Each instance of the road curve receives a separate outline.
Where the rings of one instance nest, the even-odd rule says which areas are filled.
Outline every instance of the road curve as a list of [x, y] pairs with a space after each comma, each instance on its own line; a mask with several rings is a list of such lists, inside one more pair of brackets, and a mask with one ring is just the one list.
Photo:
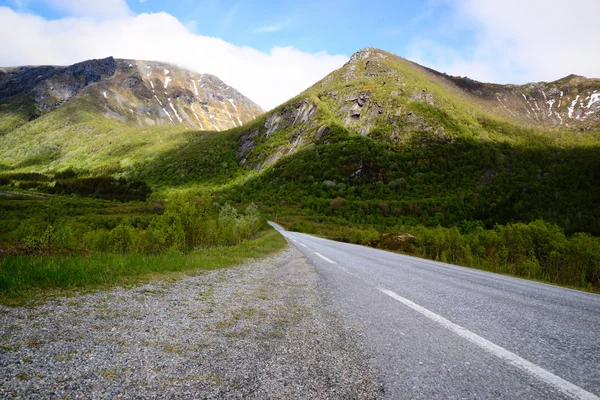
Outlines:
[[345, 324], [356, 332], [383, 384], [387, 398], [416, 399], [579, 399], [600, 400], [600, 296], [592, 294], [354, 245], [342, 243], [284, 230], [277, 224], [271, 223], [313, 263], [321, 278], [320, 289], [326, 305], [340, 315]]

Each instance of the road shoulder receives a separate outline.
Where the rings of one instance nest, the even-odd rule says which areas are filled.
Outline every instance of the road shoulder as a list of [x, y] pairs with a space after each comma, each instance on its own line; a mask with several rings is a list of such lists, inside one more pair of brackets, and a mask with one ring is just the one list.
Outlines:
[[317, 286], [319, 278], [313, 267], [298, 250], [290, 246], [278, 255], [232, 268], [215, 271], [173, 282], [160, 282], [124, 289], [97, 292], [70, 298], [53, 299], [43, 305], [31, 308], [0, 308], [0, 397], [21, 395], [27, 398], [66, 397], [106, 397], [253, 398], [382, 398], [381, 388], [351, 333], [322, 305]]

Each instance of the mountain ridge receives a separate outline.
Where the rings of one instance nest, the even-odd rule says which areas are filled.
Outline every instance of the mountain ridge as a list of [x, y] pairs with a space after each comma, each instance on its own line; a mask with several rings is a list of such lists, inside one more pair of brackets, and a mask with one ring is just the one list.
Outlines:
[[[506, 122], [520, 127], [535, 129], [545, 136], [550, 132], [600, 131], [600, 80], [574, 77], [549, 83], [544, 82], [524, 85], [505, 85], [481, 83], [468, 78], [452, 77], [378, 49], [366, 48], [355, 53], [343, 67], [333, 72], [294, 98], [265, 114], [264, 126], [255, 126], [241, 137], [240, 154], [243, 164], [248, 166], [248, 156], [257, 144], [277, 130], [291, 130], [289, 144], [281, 143], [278, 154], [272, 154], [251, 164], [256, 168], [275, 162], [282, 156], [320, 136], [328, 124], [322, 121], [333, 120], [350, 130], [395, 144], [407, 140], [415, 132], [431, 132], [440, 139], [447, 140], [459, 133], [492, 121]], [[296, 127], [307, 122], [309, 126]], [[261, 130], [265, 134], [261, 140]]]
[[[469, 93], [496, 101], [504, 110], [503, 115], [516, 123], [544, 128], [552, 128], [571, 127], [575, 129], [597, 129], [600, 125], [600, 78], [589, 78], [573, 74], [548, 82], [544, 81], [530, 82], [523, 84], [502, 84], [490, 82], [481, 82], [467, 77], [453, 76], [413, 62], [409, 60], [404, 60], [419, 68], [448, 81]], [[505, 96], [511, 94], [516, 97], [523, 96], [523, 102]], [[371, 49], [375, 51], [384, 52], [378, 49]], [[503, 110], [495, 110], [495, 114]], [[548, 106], [548, 113], [544, 110]]]
[[[574, 77], [563, 79], [553, 91], [551, 85], [497, 86], [459, 78], [451, 79], [384, 51], [368, 49], [356, 53], [349, 62], [289, 101], [234, 128], [222, 133], [185, 130], [183, 124], [147, 126], [98, 114], [95, 99], [105, 102], [98, 86], [95, 96], [80, 97], [33, 121], [9, 135], [0, 136], [0, 168], [9, 187], [36, 188], [54, 193], [68, 193], [100, 176], [146, 183], [153, 198], [159, 199], [184, 189], [214, 195], [215, 200], [239, 203], [255, 202], [272, 207], [289, 207], [289, 213], [389, 228], [402, 225], [455, 226], [470, 220], [490, 229], [497, 225], [542, 219], [556, 224], [569, 233], [584, 231], [600, 235], [600, 204], [596, 195], [600, 190], [600, 133], [597, 114], [583, 115], [600, 106], [595, 100], [597, 81]], [[157, 68], [154, 91], [163, 89], [169, 75]], [[29, 172], [38, 182], [21, 182]], [[72, 193], [94, 193], [94, 187]], [[558, 115], [571, 125], [561, 124]], [[192, 82], [186, 91], [194, 93]]]
[[46, 66], [6, 67], [0, 69], [0, 104], [5, 105], [12, 98], [16, 98], [17, 102], [28, 106], [29, 113], [22, 118], [24, 123], [52, 111], [79, 95], [90, 96], [95, 103], [104, 105], [104, 116], [123, 120], [131, 120], [141, 125], [172, 125], [179, 124], [189, 129], [212, 130], [222, 131], [240, 125], [261, 114], [263, 110], [252, 101], [211, 74], [201, 74], [167, 63], [151, 61], [108, 58], [89, 60], [69, 66]]

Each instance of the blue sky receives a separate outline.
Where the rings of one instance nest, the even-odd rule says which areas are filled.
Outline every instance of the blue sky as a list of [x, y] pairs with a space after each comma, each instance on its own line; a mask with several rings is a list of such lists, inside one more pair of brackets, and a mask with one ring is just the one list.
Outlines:
[[[221, 38], [231, 43], [242, 46], [250, 46], [263, 51], [268, 51], [275, 46], [290, 46], [306, 52], [326, 51], [331, 54], [344, 54], [349, 56], [363, 47], [377, 47], [401, 55], [414, 37], [422, 36], [438, 41], [446, 42], [460, 47], [469, 41], [465, 31], [454, 35], [443, 27], [450, 24], [452, 8], [444, 1], [404, 1], [378, 0], [367, 2], [360, 0], [307, 0], [303, 1], [243, 0], [180, 0], [176, 1], [154, 0], [127, 0], [128, 6], [134, 14], [167, 12], [199, 34]], [[58, 19], [71, 15], [56, 5], [59, 1], [13, 0], [0, 0], [0, 5], [7, 5], [16, 10], [27, 11], [48, 19]]]
[[292, 46], [306, 52], [326, 51], [332, 54], [350, 55], [362, 48], [370, 46], [383, 48], [392, 52], [401, 53], [416, 32], [436, 35], [436, 26], [448, 11], [448, 7], [440, 3], [435, 6], [428, 2], [400, 1], [328, 0], [282, 1], [260, 0], [206, 0], [202, 1], [186, 0], [170, 3], [160, 0], [149, 0], [144, 3], [130, 2], [132, 8], [136, 13], [166, 11], [183, 21], [191, 21], [198, 33], [220, 37], [234, 44], [251, 46], [267, 52], [272, 46]]
[[573, 73], [600, 78], [600, 25], [596, 20], [600, 13], [600, 0], [425, 0], [419, 1], [397, 0], [306, 0], [302, 1], [230, 0], [0, 0], [0, 65], [45, 64], [68, 64], [86, 59], [110, 56], [167, 61], [217, 75], [267, 109], [274, 107], [341, 66], [356, 51], [367, 46], [378, 47], [446, 73], [502, 83], [523, 83], [542, 80], [551, 81]]

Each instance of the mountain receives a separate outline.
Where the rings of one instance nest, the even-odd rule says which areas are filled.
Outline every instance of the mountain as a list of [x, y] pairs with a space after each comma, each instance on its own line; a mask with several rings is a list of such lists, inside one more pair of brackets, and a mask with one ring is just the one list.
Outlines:
[[261, 115], [262, 109], [247, 98], [212, 75], [196, 73], [165, 63], [107, 58], [102, 60], [92, 60], [66, 67], [51, 66], [7, 68], [0, 69], [0, 171], [55, 172], [72, 169], [84, 174], [97, 170], [114, 173], [122, 173], [143, 161], [153, 160], [167, 150], [184, 147], [189, 138], [184, 132], [223, 131], [241, 125]]
[[[482, 83], [466, 78], [448, 76], [378, 49], [368, 48], [355, 53], [344, 67], [334, 72], [291, 101], [267, 114], [264, 125], [248, 132], [242, 139], [241, 151], [242, 163], [246, 164], [248, 156], [257, 158], [254, 163], [255, 167], [271, 163], [323, 134], [327, 129], [327, 121], [334, 121], [347, 129], [375, 139], [397, 144], [410, 139], [413, 133], [428, 132], [442, 140], [450, 140], [462, 129], [481, 128], [483, 120], [506, 122], [518, 127], [531, 128], [549, 132], [588, 131], [600, 131], [600, 79], [590, 79], [573, 75], [550, 83], [541, 82], [524, 85], [505, 85]], [[271, 154], [252, 152], [255, 144], [269, 137], [274, 131], [289, 130], [290, 142], [281, 145]], [[489, 132], [478, 132], [485, 136]]]
[[482, 108], [494, 115], [506, 118], [517, 124], [552, 129], [583, 130], [599, 129], [600, 123], [600, 79], [589, 79], [581, 76], [571, 75], [550, 83], [542, 82], [523, 85], [503, 85], [477, 82], [468, 78], [454, 77], [439, 73], [433, 70], [421, 67], [445, 83], [461, 90], [475, 102], [481, 104]]
[[140, 126], [178, 126], [191, 129], [220, 131], [239, 126], [261, 114], [261, 108], [240, 93], [212, 75], [195, 73], [169, 64], [147, 61], [114, 59], [110, 57], [102, 60], [91, 60], [66, 67], [46, 66], [7, 68], [0, 68], [0, 134], [5, 134], [44, 114], [52, 112], [67, 103], [83, 99], [96, 106], [96, 111], [106, 118], [136, 123]]
[[[552, 222], [569, 233], [586, 231], [600, 236], [600, 80], [572, 76], [553, 82], [522, 85], [498, 85], [445, 75], [381, 50], [368, 48], [355, 53], [346, 65], [279, 107], [260, 115], [250, 113], [240, 118], [245, 124], [220, 133], [192, 130], [193, 108], [184, 99], [195, 101], [194, 84], [163, 65], [117, 61], [118, 71], [109, 76], [112, 67], [92, 68], [96, 73], [78, 75], [78, 93], [51, 111], [58, 101], [34, 95], [39, 72], [30, 75], [20, 92], [3, 90], [12, 95], [0, 120], [2, 126], [23, 124], [0, 137], [0, 184], [6, 187], [82, 195], [106, 196], [119, 191], [119, 199], [129, 199], [130, 182], [135, 183], [137, 198], [164, 199], [171, 191], [188, 190], [212, 194], [219, 202], [260, 203], [291, 223], [368, 226], [383, 230], [403, 231], [403, 226], [484, 226], [491, 229], [498, 224], [542, 220]], [[156, 95], [163, 105], [170, 97], [177, 112], [159, 119], [160, 105], [151, 90], [157, 92], [166, 86], [168, 95]], [[215, 108], [225, 104], [233, 118], [235, 107], [245, 110], [242, 101], [222, 95], [222, 103], [215, 93]], [[141, 80], [131, 78], [145, 69], [153, 81]], [[156, 125], [145, 122], [144, 112], [152, 114]], [[187, 83], [186, 96], [174, 93]], [[113, 65], [112, 60], [92, 62]], [[126, 179], [128, 183], [115, 183], [114, 179]], [[226, 111], [219, 118], [230, 118]]]
[[[468, 78], [450, 76], [422, 66], [381, 50], [368, 48], [357, 52], [343, 69], [329, 76], [321, 85], [323, 87], [333, 82], [343, 83], [345, 87], [352, 86], [352, 82], [368, 80], [373, 84], [390, 85], [396, 89], [379, 92], [390, 97], [379, 99], [381, 108], [383, 103], [395, 105], [394, 97], [404, 98], [398, 102], [406, 104], [406, 100], [420, 102], [435, 106], [448, 112], [466, 106], [462, 111], [471, 113], [475, 111], [494, 117], [507, 120], [518, 125], [531, 126], [547, 129], [588, 130], [600, 128], [600, 79], [590, 79], [572, 75], [551, 83], [542, 82], [523, 85], [504, 85], [478, 82]], [[342, 92], [346, 95], [338, 103], [353, 101], [357, 94], [342, 88]], [[401, 110], [394, 110], [402, 116]]]
[[458, 226], [464, 221], [478, 221], [490, 228], [497, 224], [543, 219], [557, 224], [568, 232], [586, 231], [600, 234], [600, 129], [600, 80], [572, 76], [550, 83], [536, 83], [518, 86], [481, 83], [466, 78], [450, 77], [381, 50], [369, 48], [355, 53], [347, 64], [290, 101], [267, 113], [239, 130], [237, 152], [239, 163], [250, 177], [227, 192], [230, 198], [238, 202], [260, 201], [285, 207], [291, 218], [315, 218], [320, 221], [401, 229], [403, 225]]

